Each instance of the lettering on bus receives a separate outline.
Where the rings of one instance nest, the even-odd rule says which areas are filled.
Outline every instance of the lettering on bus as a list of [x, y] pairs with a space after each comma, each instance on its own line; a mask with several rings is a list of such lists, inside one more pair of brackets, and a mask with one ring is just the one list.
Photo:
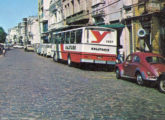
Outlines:
[[96, 51], [100, 51], [109, 52], [111, 50], [104, 48], [93, 48], [92, 46], [91, 50]]
[[115, 41], [111, 40], [106, 40], [106, 43], [109, 43], [111, 44]]
[[76, 46], [72, 45], [73, 46], [65, 46], [65, 49], [68, 50], [76, 50]]

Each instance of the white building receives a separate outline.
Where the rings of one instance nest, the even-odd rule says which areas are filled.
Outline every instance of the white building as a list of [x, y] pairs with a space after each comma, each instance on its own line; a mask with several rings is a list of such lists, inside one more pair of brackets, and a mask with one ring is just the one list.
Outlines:
[[39, 28], [39, 24], [38, 17], [36, 16], [30, 16], [32, 17], [28, 17], [27, 20], [27, 34], [28, 42], [31, 44], [36, 44], [40, 43], [40, 37]]
[[8, 30], [8, 31], [7, 40], [8, 38], [7, 42], [14, 44], [18, 42], [18, 27], [16, 27], [18, 26], [14, 27]]
[[64, 27], [64, 16], [62, 10], [63, 12], [62, 1], [63, 0], [51, 0], [50, 3], [49, 12], [50, 10], [49, 17], [50, 15], [49, 19], [48, 26], [49, 31], [51, 31], [51, 30], [60, 28]]

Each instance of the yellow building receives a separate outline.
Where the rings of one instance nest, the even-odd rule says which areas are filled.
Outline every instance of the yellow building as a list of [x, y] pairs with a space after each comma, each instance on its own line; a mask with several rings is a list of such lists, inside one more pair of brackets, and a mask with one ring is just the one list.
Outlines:
[[137, 4], [133, 4], [132, 7], [133, 7], [134, 17], [131, 18], [132, 22], [132, 52], [139, 51], [150, 51], [155, 53], [159, 53], [165, 56], [165, 16], [165, 0], [160, 0], [162, 1], [156, 0], [138, 0]]

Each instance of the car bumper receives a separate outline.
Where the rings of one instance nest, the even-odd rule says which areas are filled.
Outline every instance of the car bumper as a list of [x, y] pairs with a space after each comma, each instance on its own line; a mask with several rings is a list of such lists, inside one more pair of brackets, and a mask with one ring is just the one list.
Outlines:
[[28, 51], [34, 51], [34, 48], [27, 48]]

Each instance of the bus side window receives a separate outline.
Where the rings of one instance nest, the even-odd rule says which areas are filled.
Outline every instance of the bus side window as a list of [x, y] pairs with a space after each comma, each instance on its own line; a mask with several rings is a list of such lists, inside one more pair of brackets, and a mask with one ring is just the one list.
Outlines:
[[75, 41], [75, 31], [71, 31], [70, 43], [74, 43]]
[[57, 44], [58, 43], [57, 40], [57, 34], [55, 34], [54, 37], [54, 43]]
[[52, 38], [53, 34], [51, 32], [50, 37], [50, 43], [53, 43], [53, 36]]
[[52, 38], [52, 42], [54, 45], [55, 41], [55, 35], [53, 33]]
[[61, 42], [61, 33], [57, 34], [56, 39], [57, 37], [57, 44], [60, 44]]
[[65, 33], [62, 33], [61, 36], [61, 43], [64, 44], [65, 37]]
[[76, 33], [76, 43], [81, 43], [82, 35], [82, 30], [77, 30]]
[[66, 32], [65, 43], [68, 44], [70, 40], [70, 32]]

